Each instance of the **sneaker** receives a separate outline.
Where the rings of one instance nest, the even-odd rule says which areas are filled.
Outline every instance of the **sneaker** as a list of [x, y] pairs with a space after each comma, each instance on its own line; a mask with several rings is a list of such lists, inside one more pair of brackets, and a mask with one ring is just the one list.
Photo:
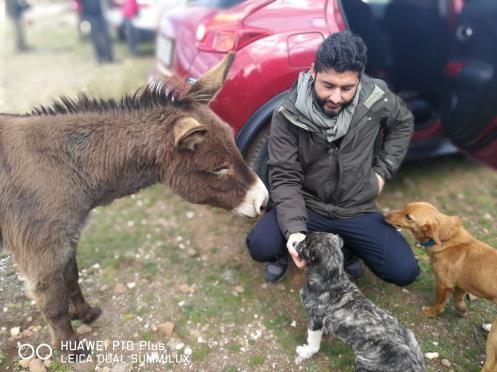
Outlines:
[[267, 282], [274, 283], [280, 281], [284, 278], [288, 271], [288, 257], [284, 257], [273, 262], [268, 262], [266, 266], [265, 278]]
[[361, 261], [358, 258], [353, 251], [343, 246], [344, 262], [344, 268], [350, 279], [355, 279], [361, 277], [363, 274], [363, 269]]
[[353, 279], [357, 279], [363, 275], [363, 267], [361, 262], [356, 256], [356, 261], [353, 262], [344, 267], [345, 271], [349, 277], [349, 278]]

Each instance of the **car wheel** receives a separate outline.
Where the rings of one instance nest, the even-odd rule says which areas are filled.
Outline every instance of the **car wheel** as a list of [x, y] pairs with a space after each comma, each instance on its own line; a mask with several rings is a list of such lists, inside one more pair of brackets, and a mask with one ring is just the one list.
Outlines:
[[267, 164], [269, 156], [268, 151], [268, 142], [269, 134], [270, 122], [267, 122], [262, 128], [257, 135], [248, 149], [246, 157], [246, 161], [249, 166], [259, 177], [264, 183], [269, 188], [269, 181], [268, 166]]

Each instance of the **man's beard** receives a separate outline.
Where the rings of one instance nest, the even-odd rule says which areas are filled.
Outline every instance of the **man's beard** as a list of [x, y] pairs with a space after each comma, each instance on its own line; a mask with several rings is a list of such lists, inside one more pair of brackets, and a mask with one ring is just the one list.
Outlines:
[[353, 98], [346, 102], [341, 104], [338, 108], [334, 109], [326, 109], [325, 106], [328, 101], [327, 99], [320, 99], [316, 93], [315, 89], [313, 89], [313, 94], [316, 101], [319, 107], [324, 114], [330, 118], [332, 118], [336, 117], [339, 113], [341, 111], [351, 104], [353, 100]]

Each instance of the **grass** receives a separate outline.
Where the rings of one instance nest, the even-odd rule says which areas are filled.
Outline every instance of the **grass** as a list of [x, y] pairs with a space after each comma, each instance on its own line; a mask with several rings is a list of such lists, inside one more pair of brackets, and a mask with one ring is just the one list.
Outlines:
[[252, 357], [249, 360], [249, 367], [254, 368], [261, 366], [264, 363], [265, 357], [257, 355]]
[[8, 365], [8, 357], [6, 353], [2, 352], [0, 352], [0, 368], [5, 369], [7, 369]]

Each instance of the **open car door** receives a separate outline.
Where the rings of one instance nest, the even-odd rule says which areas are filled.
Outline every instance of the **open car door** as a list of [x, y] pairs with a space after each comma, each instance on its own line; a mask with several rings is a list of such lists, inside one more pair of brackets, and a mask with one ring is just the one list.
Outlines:
[[489, 166], [497, 169], [497, 0], [466, 0], [463, 8], [458, 17], [446, 71], [449, 78], [450, 101], [442, 117], [442, 124], [446, 134], [461, 151]]

